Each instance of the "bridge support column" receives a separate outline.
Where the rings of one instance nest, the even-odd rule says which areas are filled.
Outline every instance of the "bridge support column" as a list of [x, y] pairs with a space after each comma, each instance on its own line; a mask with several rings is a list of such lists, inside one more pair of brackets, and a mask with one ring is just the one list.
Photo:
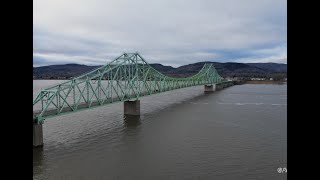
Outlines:
[[136, 100], [134, 101], [125, 101], [124, 104], [124, 114], [127, 115], [140, 115], [140, 100]]
[[34, 122], [33, 125], [33, 147], [39, 147], [43, 146], [43, 131], [42, 124], [39, 124]]
[[213, 85], [204, 85], [204, 92], [214, 92], [216, 89], [216, 84], [211, 84]]

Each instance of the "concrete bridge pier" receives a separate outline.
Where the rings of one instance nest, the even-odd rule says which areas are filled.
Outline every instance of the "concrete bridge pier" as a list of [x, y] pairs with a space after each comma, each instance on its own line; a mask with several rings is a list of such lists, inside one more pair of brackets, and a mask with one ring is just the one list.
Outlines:
[[213, 85], [204, 85], [204, 92], [214, 92], [216, 89], [216, 84], [211, 84]]
[[124, 114], [127, 115], [140, 115], [140, 100], [136, 100], [132, 101], [124, 101]]
[[38, 122], [33, 122], [33, 147], [39, 147], [43, 146], [43, 131], [42, 124], [36, 123]]

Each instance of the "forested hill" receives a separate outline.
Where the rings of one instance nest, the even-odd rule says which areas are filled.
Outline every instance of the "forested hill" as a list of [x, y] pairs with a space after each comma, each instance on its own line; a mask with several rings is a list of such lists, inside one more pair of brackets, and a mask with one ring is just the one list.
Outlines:
[[[213, 62], [200, 62], [186, 65], [176, 68], [169, 66], [165, 66], [161, 64], [149, 64], [153, 67], [164, 74], [171, 76], [178, 77], [184, 77], [193, 75], [200, 71], [205, 63], [212, 63], [215, 67], [220, 75], [224, 77], [235, 77], [244, 78], [244, 79], [253, 77], [264, 78], [272, 78], [279, 79], [286, 78], [287, 74], [287, 64], [269, 63], [239, 63], [229, 62], [225, 63]], [[33, 68], [33, 79], [68, 79], [72, 77], [75, 77], [101, 66], [90, 66], [75, 64], [66, 64], [62, 65], [55, 65], [36, 67]]]

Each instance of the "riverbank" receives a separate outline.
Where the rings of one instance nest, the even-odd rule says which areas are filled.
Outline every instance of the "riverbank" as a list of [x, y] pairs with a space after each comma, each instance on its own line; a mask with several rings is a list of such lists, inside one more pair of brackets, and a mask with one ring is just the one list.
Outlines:
[[244, 82], [247, 84], [285, 84], [288, 82], [284, 81], [277, 81], [263, 80], [258, 80], [260, 81], [256, 80], [252, 80]]

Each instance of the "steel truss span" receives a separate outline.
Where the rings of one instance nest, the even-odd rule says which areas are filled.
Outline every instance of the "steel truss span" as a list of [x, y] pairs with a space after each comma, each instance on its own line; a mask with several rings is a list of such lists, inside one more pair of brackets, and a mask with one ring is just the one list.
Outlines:
[[33, 118], [36, 122], [41, 123], [47, 118], [68, 113], [79, 111], [117, 102], [138, 99], [143, 96], [159, 93], [176, 89], [200, 85], [216, 84], [226, 82], [218, 73], [212, 64], [205, 64], [201, 70], [196, 74], [190, 77], [182, 78], [169, 77], [161, 73], [148, 64], [142, 56], [138, 53], [124, 53], [107, 64], [92, 71], [62, 83], [41, 90], [33, 101]]

